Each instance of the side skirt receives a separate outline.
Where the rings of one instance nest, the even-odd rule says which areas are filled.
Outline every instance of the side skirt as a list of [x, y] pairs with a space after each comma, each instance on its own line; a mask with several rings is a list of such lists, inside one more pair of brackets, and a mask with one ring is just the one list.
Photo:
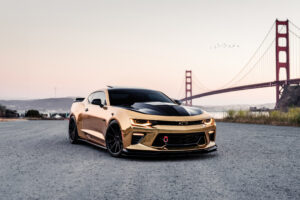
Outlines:
[[105, 147], [92, 142], [84, 139], [77, 139], [80, 141], [93, 145], [102, 149], [107, 150], [107, 148]]

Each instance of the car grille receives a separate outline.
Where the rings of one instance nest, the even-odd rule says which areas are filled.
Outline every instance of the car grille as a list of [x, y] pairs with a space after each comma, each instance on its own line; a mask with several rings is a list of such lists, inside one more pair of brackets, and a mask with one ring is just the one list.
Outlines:
[[[184, 133], [174, 134], [162, 133], [157, 136], [152, 145], [153, 146], [160, 147], [166, 145], [166, 146], [175, 147], [194, 146], [198, 145], [202, 145], [206, 143], [205, 137], [205, 133], [203, 132], [200, 132], [196, 133]], [[167, 136], [168, 140], [166, 143], [164, 140], [165, 136]]]
[[199, 125], [204, 124], [204, 121], [203, 120], [199, 120], [197, 121], [151, 121], [152, 123], [152, 125], [163, 125], [178, 126], [194, 125]]

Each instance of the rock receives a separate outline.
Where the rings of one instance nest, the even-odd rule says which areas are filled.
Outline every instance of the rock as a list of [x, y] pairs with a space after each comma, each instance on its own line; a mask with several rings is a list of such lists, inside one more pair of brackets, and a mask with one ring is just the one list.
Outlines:
[[284, 88], [282, 95], [280, 99], [276, 108], [283, 111], [287, 111], [289, 107], [300, 107], [300, 85], [295, 86], [287, 85]]

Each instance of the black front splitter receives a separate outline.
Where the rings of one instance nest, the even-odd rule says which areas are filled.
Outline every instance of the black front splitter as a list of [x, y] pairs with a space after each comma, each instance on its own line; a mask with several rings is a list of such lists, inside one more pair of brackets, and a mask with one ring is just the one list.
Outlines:
[[123, 154], [127, 156], [144, 156], [148, 157], [165, 156], [172, 156], [190, 154], [198, 154], [209, 153], [217, 150], [217, 145], [216, 145], [206, 149], [193, 150], [179, 151], [151, 151], [137, 150], [133, 150], [125, 149], [123, 150]]

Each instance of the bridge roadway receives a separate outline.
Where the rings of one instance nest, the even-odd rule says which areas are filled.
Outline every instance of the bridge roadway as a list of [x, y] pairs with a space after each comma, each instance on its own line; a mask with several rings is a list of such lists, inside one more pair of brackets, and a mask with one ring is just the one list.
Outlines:
[[224, 93], [238, 91], [252, 89], [262, 88], [269, 87], [273, 87], [277, 85], [290, 84], [300, 84], [300, 78], [296, 79], [290, 79], [289, 81], [283, 80], [285, 81], [277, 81], [260, 83], [247, 85], [240, 86], [228, 88], [216, 90], [198, 94], [185, 98], [181, 99], [181, 101], [189, 100], [207, 96], [209, 96]]

